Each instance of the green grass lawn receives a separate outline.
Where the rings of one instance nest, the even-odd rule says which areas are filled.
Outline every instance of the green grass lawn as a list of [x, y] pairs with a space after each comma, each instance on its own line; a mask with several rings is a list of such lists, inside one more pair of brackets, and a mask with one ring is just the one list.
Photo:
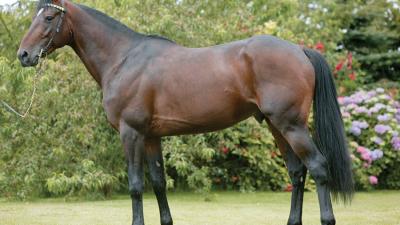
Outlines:
[[[290, 193], [276, 193], [270, 192], [254, 193], [219, 192], [211, 194], [214, 196], [212, 202], [205, 202], [201, 195], [189, 193], [169, 193], [169, 201], [175, 225], [268, 225], [275, 225], [286, 224], [289, 211]], [[41, 199], [30, 202], [8, 202], [0, 199], [0, 225], [11, 225], [91, 225], [107, 225], [130, 224], [131, 218], [131, 203], [129, 198], [125, 197], [112, 200], [100, 201], [65, 202], [61, 199]], [[380, 225], [393, 225], [400, 224], [400, 191], [386, 191], [383, 192], [357, 193], [351, 206], [345, 206], [338, 204], [334, 204], [334, 209], [338, 225], [361, 225], [373, 224]], [[319, 224], [319, 209], [315, 193], [306, 193], [304, 206], [303, 223], [307, 225]], [[147, 225], [159, 224], [158, 208], [155, 198], [151, 193], [146, 193], [144, 199], [145, 220]]]

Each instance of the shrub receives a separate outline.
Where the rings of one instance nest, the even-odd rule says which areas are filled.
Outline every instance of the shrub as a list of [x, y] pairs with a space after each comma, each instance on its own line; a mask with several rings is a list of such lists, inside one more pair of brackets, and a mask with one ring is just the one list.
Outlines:
[[262, 190], [281, 190], [285, 188], [289, 182], [287, 172], [282, 158], [265, 123], [261, 126], [253, 119], [241, 123], [231, 128], [219, 132], [213, 133], [202, 134], [194, 136], [172, 137], [168, 138], [164, 143], [165, 148], [164, 152], [168, 174], [173, 181], [168, 183], [175, 183], [175, 186], [186, 187], [203, 192], [208, 191], [211, 187], [223, 189], [238, 189], [243, 191]]
[[57, 195], [69, 195], [78, 193], [82, 195], [87, 195], [91, 193], [101, 193], [107, 197], [111, 195], [112, 190], [116, 188], [117, 184], [118, 177], [108, 174], [103, 172], [103, 170], [97, 168], [93, 161], [84, 159], [80, 165], [79, 172], [71, 176], [66, 176], [64, 172], [62, 173], [54, 173], [51, 177], [46, 180], [46, 185], [50, 193]]
[[[106, 194], [112, 191], [127, 193], [126, 168], [118, 134], [108, 126], [101, 104], [101, 93], [90, 78], [82, 64], [71, 50], [62, 49], [49, 56], [45, 73], [38, 83], [37, 96], [29, 117], [23, 120], [17, 118], [4, 107], [0, 106], [0, 196], [16, 196], [22, 199], [28, 197], [98, 193]], [[294, 42], [315, 43], [311, 46], [324, 53], [330, 63], [353, 59], [335, 51], [343, 35], [339, 30], [352, 14], [353, 9], [335, 1], [322, 1], [317, 4], [311, 4], [307, 1], [283, 1], [278, 4], [274, 1], [195, 1], [191, 0], [177, 1], [126, 1], [115, 0], [99, 1], [80, 0], [79, 2], [97, 8], [118, 19], [139, 32], [161, 34], [185, 46], [192, 47], [208, 46], [245, 38], [257, 34], [271, 34]], [[168, 186], [175, 188], [189, 188], [203, 192], [213, 188], [249, 190], [262, 189], [273, 190], [290, 189], [288, 177], [283, 161], [265, 124], [259, 125], [253, 120], [248, 120], [224, 131], [195, 136], [171, 137], [164, 139]], [[36, 2], [18, 1], [13, 10], [0, 11], [5, 23], [0, 25], [0, 98], [22, 111], [26, 106], [25, 101], [30, 98], [34, 69], [22, 69], [15, 56], [18, 43], [29, 26]], [[351, 67], [347, 64], [337, 71], [338, 83], [349, 92], [365, 80], [362, 73], [357, 70], [357, 63]], [[369, 174], [378, 176], [378, 184], [390, 187], [399, 187], [396, 177], [399, 166], [392, 169], [384, 169], [380, 174], [361, 172], [366, 182]], [[360, 145], [373, 149], [366, 143], [358, 141]], [[312, 188], [312, 180], [307, 179], [308, 188]], [[2, 32], [5, 25], [12, 33]], [[381, 149], [384, 154], [382, 160], [386, 159], [386, 149]], [[349, 76], [354, 69], [356, 76]], [[372, 168], [379, 161], [373, 161]]]
[[394, 172], [399, 170], [400, 154], [400, 103], [396, 101], [381, 88], [369, 91], [361, 90], [349, 96], [339, 98], [339, 102], [342, 110], [344, 121], [350, 144], [354, 166], [357, 188], [362, 189], [370, 189], [376, 186], [381, 187], [400, 188], [400, 184], [398, 181], [398, 175]]

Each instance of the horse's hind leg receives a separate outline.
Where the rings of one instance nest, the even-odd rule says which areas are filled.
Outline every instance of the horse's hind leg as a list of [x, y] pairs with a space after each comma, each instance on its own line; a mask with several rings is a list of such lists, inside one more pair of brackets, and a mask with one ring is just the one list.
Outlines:
[[[305, 122], [301, 124], [298, 121], [294, 123], [293, 122], [286, 125], [278, 128], [282, 133], [285, 138], [293, 149], [295, 153], [301, 160], [307, 168], [315, 181], [317, 188], [318, 195], [320, 207], [321, 221], [322, 225], [334, 225], [335, 223], [328, 184], [329, 179], [328, 176], [328, 169], [327, 162], [325, 158], [320, 152], [315, 145], [311, 138], [307, 127], [306, 126]], [[273, 122], [274, 126], [276, 124]]]
[[162, 153], [161, 146], [161, 138], [146, 138], [145, 143], [145, 153], [146, 159], [148, 166], [153, 189], [157, 199], [159, 207], [161, 225], [172, 225], [173, 223], [170, 212], [169, 206], [167, 201], [166, 192], [166, 183], [164, 171], [164, 166]]
[[310, 174], [315, 181], [317, 189], [320, 207], [321, 221], [322, 225], [331, 225], [335, 224], [330, 195], [330, 191], [328, 186], [329, 182], [328, 165], [326, 159], [317, 148], [312, 139], [309, 131], [307, 127], [308, 110], [310, 109], [310, 103], [303, 101], [308, 97], [303, 95], [301, 99], [293, 97], [280, 99], [279, 103], [275, 103], [273, 108], [269, 99], [263, 99], [264, 101], [260, 108], [261, 112], [269, 119], [271, 123], [279, 132], [284, 138], [290, 146], [295, 154], [307, 168]]
[[280, 131], [275, 128], [268, 119], [266, 119], [270, 129], [281, 152], [285, 161], [293, 187], [292, 192], [290, 213], [287, 225], [302, 225], [302, 214], [303, 200], [305, 180], [307, 171], [306, 167], [303, 164], [298, 156], [296, 156], [293, 150], [285, 139], [280, 132]]

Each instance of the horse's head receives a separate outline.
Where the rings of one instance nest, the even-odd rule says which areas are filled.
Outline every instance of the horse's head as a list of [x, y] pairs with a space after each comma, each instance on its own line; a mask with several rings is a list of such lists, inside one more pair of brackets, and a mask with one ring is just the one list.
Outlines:
[[62, 47], [67, 44], [71, 37], [66, 22], [65, 14], [67, 13], [64, 4], [64, 0], [40, 0], [38, 4], [36, 15], [32, 18], [32, 24], [22, 40], [17, 55], [23, 66], [33, 66], [37, 65], [40, 57], [53, 51], [58, 48]]

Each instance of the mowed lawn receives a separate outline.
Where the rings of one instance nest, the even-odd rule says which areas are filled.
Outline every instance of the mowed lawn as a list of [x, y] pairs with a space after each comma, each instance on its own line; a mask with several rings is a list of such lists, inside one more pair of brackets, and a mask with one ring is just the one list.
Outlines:
[[[290, 193], [275, 193], [271, 192], [253, 193], [223, 192], [212, 193], [212, 202], [206, 202], [201, 195], [192, 193], [169, 193], [170, 205], [175, 225], [275, 225], [286, 224], [289, 211]], [[30, 202], [9, 202], [5, 200], [0, 200], [0, 225], [107, 225], [130, 224], [131, 218], [131, 203], [128, 197], [119, 197], [113, 200], [99, 201], [85, 201], [65, 202], [61, 199], [41, 199]], [[334, 203], [334, 209], [338, 225], [365, 225], [369, 224], [380, 225], [400, 225], [400, 191], [384, 191], [380, 192], [357, 193], [350, 207]], [[308, 192], [305, 196], [303, 219], [303, 224], [319, 224], [319, 209], [316, 194]], [[145, 221], [147, 225], [159, 224], [159, 216], [157, 203], [152, 193], [145, 193], [144, 200]]]

